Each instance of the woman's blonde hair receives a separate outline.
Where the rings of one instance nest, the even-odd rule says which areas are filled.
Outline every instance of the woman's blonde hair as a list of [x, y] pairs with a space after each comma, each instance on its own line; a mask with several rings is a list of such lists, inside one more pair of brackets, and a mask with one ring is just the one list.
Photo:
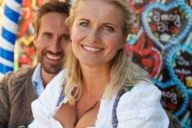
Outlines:
[[[109, 98], [121, 88], [126, 82], [126, 85], [133, 85], [135, 84], [142, 79], [146, 79], [147, 81], [147, 73], [140, 68], [132, 62], [131, 61], [126, 55], [125, 51], [121, 48], [110, 62], [110, 80], [104, 92], [103, 97], [104, 98]], [[69, 44], [67, 49], [66, 60], [65, 68], [68, 72], [67, 77], [67, 82], [64, 89], [65, 96], [69, 99], [69, 102], [73, 104], [80, 98], [82, 90], [81, 83], [82, 75], [80, 66], [79, 62], [73, 53], [71, 44]], [[130, 11], [127, 5], [127, 0], [102, 0], [108, 2], [121, 9], [122, 11], [122, 17], [124, 25], [123, 33], [126, 37], [127, 36], [130, 30], [131, 26], [131, 16]], [[76, 0], [73, 4], [71, 9], [69, 18], [65, 21], [70, 27], [71, 28], [75, 19], [77, 13], [79, 8], [86, 0]]]

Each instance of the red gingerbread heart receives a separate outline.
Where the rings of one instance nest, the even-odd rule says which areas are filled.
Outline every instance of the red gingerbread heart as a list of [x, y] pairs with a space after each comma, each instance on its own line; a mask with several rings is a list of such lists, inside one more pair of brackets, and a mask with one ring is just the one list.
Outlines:
[[146, 70], [148, 71], [151, 77], [154, 77], [158, 75], [161, 68], [161, 55], [158, 51], [158, 50], [154, 48], [153, 43], [150, 39], [146, 37], [144, 33], [143, 32], [139, 39], [134, 45], [126, 44], [125, 47], [126, 52], [128, 53], [132, 52], [133, 54], [133, 61], [140, 65]]

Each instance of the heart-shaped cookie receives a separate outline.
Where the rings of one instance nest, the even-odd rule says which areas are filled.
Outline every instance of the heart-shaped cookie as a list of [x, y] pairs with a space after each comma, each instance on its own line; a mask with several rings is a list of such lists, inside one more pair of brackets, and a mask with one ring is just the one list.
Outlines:
[[[181, 85], [183, 90], [184, 91], [188, 90], [192, 90], [192, 47], [187, 45], [179, 45], [172, 47], [167, 53], [166, 58], [165, 56], [165, 61], [168, 71], [168, 72], [172, 79], [178, 83], [181, 83], [178, 85]], [[190, 91], [189, 92], [190, 94]]]
[[189, 93], [187, 93], [183, 92], [181, 88], [179, 87], [182, 87], [175, 82], [176, 81], [170, 80], [163, 82], [156, 79], [153, 79], [153, 81], [157, 87], [158, 86], [161, 89], [162, 93], [162, 104], [166, 109], [167, 110], [168, 110], [175, 114], [173, 115], [180, 116], [186, 112], [189, 105], [190, 100], [190, 96]]
[[133, 57], [132, 60], [138, 64], [147, 71], [148, 71], [151, 77], [154, 77], [158, 75], [161, 68], [161, 55], [156, 48], [154, 48], [152, 41], [148, 38], [146, 36], [144, 32], [143, 32], [138, 40], [134, 45], [130, 44], [129, 43], [125, 45], [125, 49], [127, 53], [131, 52], [133, 53]]
[[159, 3], [161, 2], [153, 3], [148, 6], [147, 7], [142, 15], [142, 20], [144, 28], [147, 34], [155, 43], [161, 50], [164, 50], [171, 46], [175, 44], [181, 43], [181, 42], [187, 35], [191, 30], [192, 22], [192, 11], [190, 8], [184, 1], [175, 0], [173, 1], [165, 4]]
[[168, 73], [165, 72], [165, 69], [164, 71], [165, 73], [166, 74], [161, 77], [162, 78], [161, 81], [156, 79], [153, 79], [153, 81], [156, 85], [162, 89], [167, 91], [168, 88], [171, 88], [176, 87], [180, 93], [176, 95], [180, 95], [181, 92], [184, 97], [183, 105], [176, 111], [174, 110], [175, 115], [179, 116], [183, 114], [188, 109], [190, 101], [190, 98], [192, 94], [192, 70], [192, 45], [191, 47], [192, 42], [190, 43], [186, 41], [184, 44], [182, 44], [174, 46], [168, 50], [165, 56], [165, 63], [166, 69]]

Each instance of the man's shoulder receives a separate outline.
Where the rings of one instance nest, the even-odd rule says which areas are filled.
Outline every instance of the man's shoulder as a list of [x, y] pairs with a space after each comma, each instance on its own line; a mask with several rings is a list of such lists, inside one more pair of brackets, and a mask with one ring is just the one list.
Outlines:
[[26, 77], [26, 75], [28, 75], [32, 76], [34, 71], [35, 67], [24, 67], [26, 68], [22, 68], [15, 72], [11, 73], [10, 72], [11, 77], [15, 78]]
[[22, 68], [15, 72], [11, 72], [6, 74], [0, 81], [0, 85], [8, 86], [19, 83], [23, 82], [28, 79], [28, 80], [31, 79], [32, 76], [34, 71], [35, 67], [24, 67], [26, 68]]
[[[5, 116], [5, 121], [7, 121], [10, 127], [18, 126], [22, 124], [28, 124], [32, 119], [31, 110], [30, 106], [32, 101], [37, 98], [36, 97], [35, 92], [32, 85], [32, 81], [31, 81], [34, 70], [34, 68], [32, 68], [26, 67], [28, 68], [23, 68], [18, 70], [18, 71], [6, 74], [2, 79], [0, 82], [0, 107], [1, 111], [0, 114], [2, 117], [2, 114], [7, 113], [6, 118]], [[3, 119], [3, 116], [1, 120], [0, 118], [0, 124]]]

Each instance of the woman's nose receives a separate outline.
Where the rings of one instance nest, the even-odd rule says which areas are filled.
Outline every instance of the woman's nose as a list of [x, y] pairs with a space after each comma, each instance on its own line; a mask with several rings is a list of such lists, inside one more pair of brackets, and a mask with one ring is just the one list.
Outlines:
[[87, 37], [90, 43], [92, 43], [96, 42], [100, 40], [100, 35], [99, 30], [94, 28], [95, 29], [91, 29], [88, 33], [88, 36]]

